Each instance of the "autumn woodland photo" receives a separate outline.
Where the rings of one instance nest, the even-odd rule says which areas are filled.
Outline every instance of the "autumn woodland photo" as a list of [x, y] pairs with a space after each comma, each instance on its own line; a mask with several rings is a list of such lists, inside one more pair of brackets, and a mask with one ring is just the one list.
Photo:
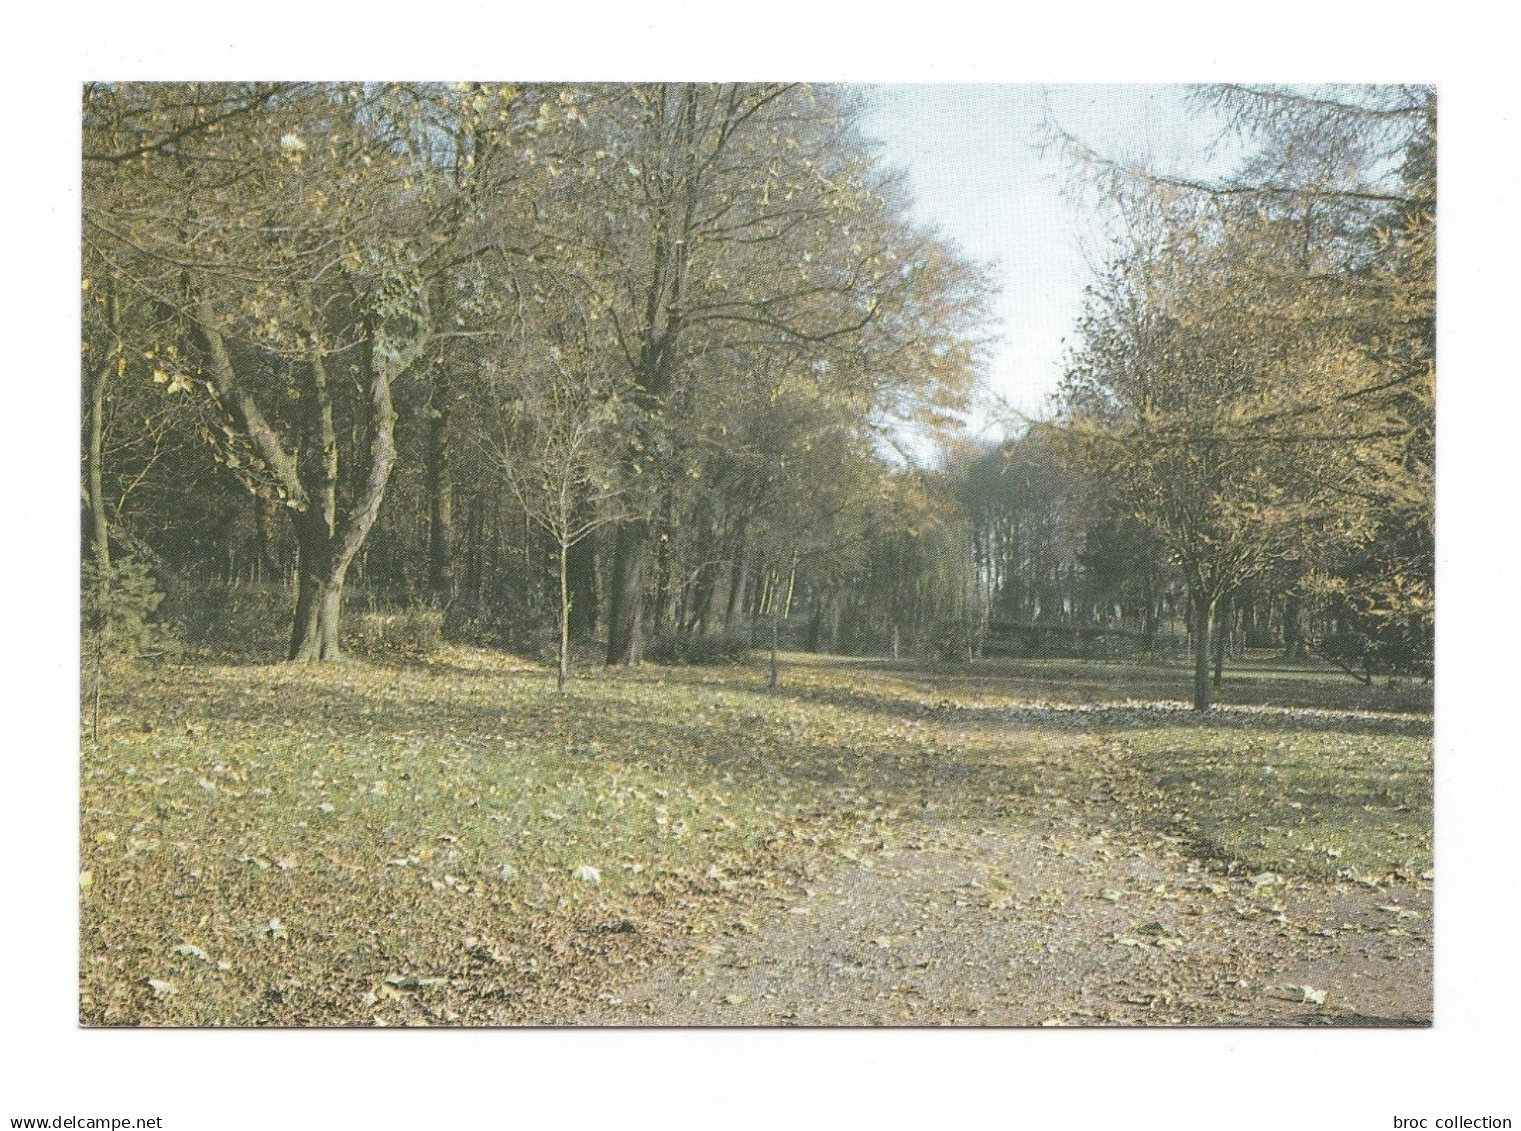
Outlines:
[[1433, 1023], [1433, 720], [1437, 89], [1424, 85], [1079, 86], [693, 82], [95, 82], [81, 90], [78, 1023], [84, 1026], [1423, 1027]]

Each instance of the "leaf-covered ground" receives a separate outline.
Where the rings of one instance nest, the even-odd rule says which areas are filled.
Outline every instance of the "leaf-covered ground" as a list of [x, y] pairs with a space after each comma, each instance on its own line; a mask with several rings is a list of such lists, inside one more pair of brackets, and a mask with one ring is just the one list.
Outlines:
[[146, 665], [112, 672], [103, 698], [100, 745], [83, 736], [81, 848], [81, 1020], [87, 1024], [303, 1025], [597, 1023], [1205, 1023], [1426, 1021], [1430, 1012], [1431, 732], [1427, 687], [1364, 688], [1341, 676], [1265, 667], [1228, 677], [1223, 708], [1200, 721], [1178, 707], [1187, 673], [1117, 664], [1010, 663], [944, 668], [789, 657], [781, 690], [767, 691], [763, 668], [645, 669], [581, 679], [559, 699], [542, 671], [493, 654], [447, 649], [426, 662], [291, 666]]

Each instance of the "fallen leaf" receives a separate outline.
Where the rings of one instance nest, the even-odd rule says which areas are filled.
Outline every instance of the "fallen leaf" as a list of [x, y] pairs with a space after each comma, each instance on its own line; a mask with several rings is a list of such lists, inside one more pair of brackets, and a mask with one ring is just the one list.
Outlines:
[[1264, 991], [1268, 996], [1292, 1002], [1307, 1003], [1319, 1005], [1324, 1004], [1328, 992], [1308, 985], [1286, 984], [1267, 986]]
[[419, 977], [414, 975], [390, 975], [383, 980], [386, 984], [400, 990], [414, 990], [443, 984], [448, 980], [440, 976]]

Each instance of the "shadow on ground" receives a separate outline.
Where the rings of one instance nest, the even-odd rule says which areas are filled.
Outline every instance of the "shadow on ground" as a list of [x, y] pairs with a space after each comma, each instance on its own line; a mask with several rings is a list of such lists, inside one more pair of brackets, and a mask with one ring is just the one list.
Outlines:
[[1093, 731], [1122, 728], [1248, 729], [1275, 732], [1328, 732], [1355, 734], [1431, 736], [1433, 730], [1431, 718], [1413, 714], [1319, 708], [1226, 704], [1196, 712], [1183, 702], [1134, 702], [1048, 703], [1007, 706], [964, 706], [946, 702], [933, 705], [883, 694], [841, 689], [787, 688], [771, 693], [801, 702], [821, 703], [908, 719], [928, 719], [953, 725], [983, 724], [993, 721], [1034, 729]]

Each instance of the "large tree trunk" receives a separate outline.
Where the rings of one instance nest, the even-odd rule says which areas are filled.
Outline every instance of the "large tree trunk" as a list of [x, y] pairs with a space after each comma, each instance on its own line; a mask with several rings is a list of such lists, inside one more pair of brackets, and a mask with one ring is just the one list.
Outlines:
[[340, 624], [344, 579], [340, 577], [303, 577], [300, 585], [290, 655], [290, 660], [302, 662], [341, 660]]
[[302, 334], [309, 347], [300, 395], [304, 418], [294, 432], [295, 448], [289, 447], [242, 378], [211, 301], [205, 299], [189, 311], [205, 347], [206, 376], [225, 413], [263, 462], [263, 476], [273, 480], [294, 521], [299, 545], [298, 594], [289, 652], [292, 660], [328, 660], [340, 657], [339, 623], [344, 581], [349, 567], [375, 523], [396, 459], [392, 381], [413, 366], [427, 347], [430, 338], [425, 308], [414, 337], [400, 355], [378, 355], [374, 346], [380, 328], [366, 319], [354, 373], [369, 396], [365, 411], [352, 422], [349, 443], [367, 446], [364, 479], [355, 484], [351, 503], [342, 517], [337, 512], [339, 441], [322, 339], [321, 305], [312, 308]]
[[1302, 601], [1298, 595], [1287, 597], [1285, 604], [1283, 634], [1285, 658], [1293, 660], [1302, 659], [1305, 653], [1304, 641], [1301, 620]]
[[[698, 88], [692, 84], [675, 84], [668, 90], [679, 97], [679, 105], [658, 105], [655, 129], [661, 133], [661, 152], [671, 163], [668, 193], [651, 212], [650, 270], [644, 290], [644, 327], [635, 372], [637, 405], [657, 422], [663, 415], [665, 395], [670, 391], [678, 343], [683, 331], [683, 306], [690, 245], [689, 239], [695, 219], [698, 183], [703, 174], [694, 148], [698, 134]], [[619, 524], [616, 534], [611, 585], [607, 663], [636, 663], [641, 659], [646, 575], [651, 554], [652, 524], [642, 519]], [[639, 462], [631, 451], [630, 463]]]
[[298, 594], [288, 658], [300, 661], [335, 660], [341, 658], [337, 618], [341, 612], [342, 586], [349, 562], [340, 559], [336, 542], [337, 514], [338, 448], [326, 365], [319, 348], [313, 347], [309, 379], [303, 395], [308, 404], [309, 417], [303, 446], [298, 450], [297, 465], [303, 484], [308, 485], [309, 507], [293, 515], [298, 541]]
[[712, 575], [712, 571], [708, 571], [695, 585], [691, 604], [685, 615], [684, 631], [705, 634], [708, 630], [711, 611], [716, 588], [716, 582]]
[[806, 639], [805, 650], [815, 654], [820, 651], [823, 616], [823, 604], [821, 599], [815, 595], [813, 609], [809, 622]]
[[[110, 376], [124, 364], [119, 343], [117, 348], [96, 370], [91, 386], [87, 459], [87, 488], [91, 525], [91, 548], [97, 575], [97, 589], [102, 599], [108, 596], [111, 583], [111, 562], [109, 546], [109, 529], [103, 480], [105, 412]], [[115, 285], [107, 276], [108, 296], [106, 304], [107, 324], [114, 334], [120, 318], [119, 301]]]
[[1193, 649], [1194, 669], [1193, 692], [1193, 709], [1197, 711], [1209, 710], [1211, 704], [1211, 673], [1210, 669], [1211, 653], [1211, 625], [1215, 603], [1215, 599], [1205, 599], [1201, 593], [1195, 592], [1191, 597], [1193, 621]]
[[[643, 626], [643, 634], [658, 637], [675, 618], [675, 628], [680, 628], [681, 610], [677, 602], [685, 597], [685, 587], [680, 580], [680, 565], [670, 540], [666, 538], [656, 538], [653, 560], [655, 582], [653, 600], [649, 601]], [[670, 531], [671, 516], [669, 500], [659, 529], [662, 533]], [[642, 652], [642, 643], [638, 650]]]
[[610, 589], [609, 634], [607, 661], [609, 665], [637, 663], [641, 657], [642, 616], [644, 600], [644, 578], [649, 552], [647, 523], [635, 520], [620, 524], [616, 532]]
[[297, 599], [288, 653], [289, 660], [304, 662], [336, 660], [341, 658], [340, 623], [343, 587], [348, 563], [335, 560], [335, 539], [319, 516], [303, 514], [296, 517], [298, 542], [297, 580]]
[[375, 523], [397, 455], [394, 440], [395, 415], [391, 394], [391, 374], [387, 365], [370, 356], [366, 348], [366, 360], [370, 378], [368, 414], [369, 440], [369, 467], [353, 503], [340, 522], [336, 510], [337, 447], [331, 428], [331, 407], [326, 398], [327, 387], [325, 367], [320, 354], [313, 353], [312, 374], [318, 432], [322, 445], [318, 452], [320, 471], [308, 477], [320, 480], [308, 494], [308, 507], [295, 516], [300, 544], [298, 595], [289, 655], [292, 661], [327, 661], [341, 658], [340, 624], [343, 587], [348, 569]]
[[486, 500], [484, 491], [478, 488], [475, 492], [466, 528], [467, 546], [466, 560], [467, 572], [465, 583], [470, 599], [470, 616], [479, 616], [484, 606], [484, 595], [487, 571], [486, 562], [485, 533]]

